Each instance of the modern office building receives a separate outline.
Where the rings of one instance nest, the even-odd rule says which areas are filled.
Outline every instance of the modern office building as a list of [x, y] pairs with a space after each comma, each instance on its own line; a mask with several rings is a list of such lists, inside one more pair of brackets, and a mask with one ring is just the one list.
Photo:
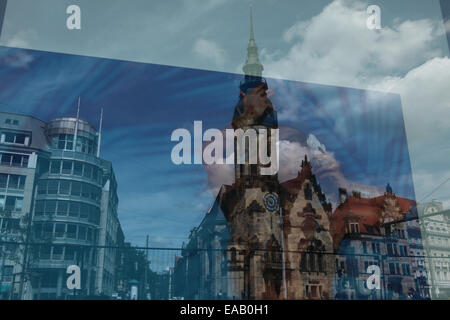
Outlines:
[[[9, 291], [10, 296], [20, 298], [51, 299], [62, 299], [78, 295], [111, 295], [115, 288], [116, 250], [110, 247], [116, 246], [121, 233], [117, 212], [118, 201], [117, 192], [117, 184], [111, 163], [99, 157], [99, 144], [101, 133], [96, 131], [95, 127], [86, 121], [76, 118], [57, 118], [46, 123], [33, 117], [18, 114], [0, 113], [1, 142], [0, 147], [2, 156], [0, 173], [1, 177], [0, 199], [3, 199], [2, 237], [9, 241], [16, 234], [14, 240], [24, 244], [16, 247], [14, 254], [4, 255], [2, 271], [9, 283], [2, 280], [3, 291]], [[78, 265], [81, 270], [81, 290], [68, 290], [66, 286], [67, 275], [66, 270], [68, 265]]]

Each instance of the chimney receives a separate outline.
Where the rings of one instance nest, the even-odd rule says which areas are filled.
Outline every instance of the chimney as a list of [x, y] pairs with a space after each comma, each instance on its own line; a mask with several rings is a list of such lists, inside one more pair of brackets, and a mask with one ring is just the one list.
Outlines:
[[339, 188], [339, 203], [342, 204], [346, 201], [348, 196], [347, 195], [347, 190], [344, 188]]
[[361, 197], [361, 192], [353, 190], [352, 192], [352, 196], [355, 198], [356, 198], [360, 199]]

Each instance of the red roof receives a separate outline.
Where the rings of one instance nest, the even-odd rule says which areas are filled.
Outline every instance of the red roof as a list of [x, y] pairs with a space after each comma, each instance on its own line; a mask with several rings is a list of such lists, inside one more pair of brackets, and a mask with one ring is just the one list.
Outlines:
[[[352, 218], [359, 220], [360, 233], [371, 234], [379, 234], [380, 220], [383, 207], [387, 194], [373, 198], [364, 198], [352, 196], [348, 196], [347, 200], [342, 204], [337, 207], [332, 216], [332, 223], [333, 229], [332, 234], [335, 247], [338, 247], [345, 235], [345, 221]], [[417, 202], [394, 195], [397, 201], [400, 211], [403, 215], [410, 210], [411, 206], [415, 206]]]

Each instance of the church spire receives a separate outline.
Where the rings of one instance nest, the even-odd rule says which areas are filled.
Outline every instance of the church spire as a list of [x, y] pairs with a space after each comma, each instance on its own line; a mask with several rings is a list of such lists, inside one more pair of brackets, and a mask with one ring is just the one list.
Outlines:
[[253, 7], [250, 3], [250, 38], [247, 50], [247, 58], [245, 63], [243, 67], [244, 74], [247, 76], [258, 77], [262, 77], [263, 66], [260, 61], [258, 55], [258, 48], [256, 44], [254, 36], [253, 19]]

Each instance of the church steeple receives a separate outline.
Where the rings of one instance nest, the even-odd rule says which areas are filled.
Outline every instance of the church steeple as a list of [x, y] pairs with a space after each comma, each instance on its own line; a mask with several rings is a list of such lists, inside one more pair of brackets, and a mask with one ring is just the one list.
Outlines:
[[253, 7], [250, 3], [250, 38], [247, 50], [247, 58], [245, 63], [243, 69], [245, 76], [262, 77], [263, 66], [260, 61], [258, 55], [258, 48], [256, 44], [254, 36], [253, 19]]

